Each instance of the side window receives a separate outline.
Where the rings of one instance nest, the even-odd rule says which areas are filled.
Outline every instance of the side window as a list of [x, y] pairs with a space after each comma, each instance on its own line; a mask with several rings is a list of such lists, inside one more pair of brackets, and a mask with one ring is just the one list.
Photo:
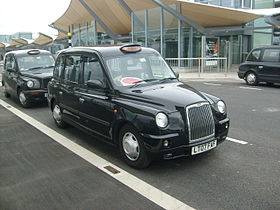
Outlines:
[[64, 67], [64, 57], [61, 56], [57, 58], [56, 61], [53, 75], [54, 79], [59, 79], [61, 75], [62, 71]]
[[7, 55], [5, 59], [5, 69], [16, 69], [16, 64], [14, 56], [10, 55]]
[[253, 50], [249, 56], [248, 55], [247, 61], [259, 61], [261, 52], [261, 49], [256, 49], [258, 50]]
[[63, 80], [68, 82], [72, 82], [79, 83], [81, 79], [81, 56], [76, 55], [70, 56], [71, 55], [67, 56], [65, 62], [65, 66]]
[[96, 57], [90, 56], [85, 56], [84, 59], [84, 71], [83, 80], [85, 85], [88, 80], [98, 80], [102, 82], [104, 82], [104, 74], [101, 65], [99, 61]]
[[280, 49], [265, 49], [263, 55], [262, 61], [265, 62], [279, 62], [279, 55]]

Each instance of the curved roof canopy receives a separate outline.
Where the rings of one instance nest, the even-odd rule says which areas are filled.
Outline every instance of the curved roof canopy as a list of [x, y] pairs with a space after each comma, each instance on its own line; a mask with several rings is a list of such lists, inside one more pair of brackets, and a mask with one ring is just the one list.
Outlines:
[[[83, 0], [71, 0], [69, 7], [62, 16], [53, 23], [54, 26], [63, 30], [69, 31], [69, 27], [73, 24], [81, 24], [86, 22], [90, 22], [94, 19], [82, 3], [86, 4], [111, 31], [116, 34], [124, 35], [131, 32], [131, 24], [130, 11], [138, 11], [160, 7], [154, 0]], [[199, 3], [195, 3], [184, 0], [161, 0], [161, 2], [167, 5], [177, 5], [181, 4], [181, 14], [185, 17], [204, 27], [231, 26], [239, 26], [262, 16], [244, 11]], [[154, 13], [149, 13], [149, 20], [159, 19], [158, 15]], [[98, 31], [104, 31], [99, 25]]]
[[53, 39], [52, 37], [47, 35], [43, 33], [39, 33], [39, 35], [32, 43], [32, 44], [41, 45], [47, 45], [52, 44], [53, 40]]

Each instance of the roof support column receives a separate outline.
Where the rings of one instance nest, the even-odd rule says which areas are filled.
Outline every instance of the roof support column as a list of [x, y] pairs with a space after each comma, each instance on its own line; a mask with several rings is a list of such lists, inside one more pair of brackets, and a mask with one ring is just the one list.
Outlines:
[[186, 17], [179, 13], [175, 10], [169, 6], [165, 4], [159, 0], [152, 0], [154, 3], [158, 5], [171, 14], [183, 22], [195, 28], [197, 28], [195, 29], [201, 33], [205, 34], [207, 31], [207, 29], [202, 26], [201, 25]]
[[135, 16], [133, 12], [131, 12], [131, 43], [134, 43], [135, 39], [134, 41], [135, 38], [134, 37], [135, 30], [134, 28], [135, 24], [134, 26]]
[[146, 8], [145, 13], [145, 47], [149, 46], [148, 45], [148, 11]]
[[98, 23], [104, 30], [113, 40], [117, 40], [117, 35], [113, 33], [110, 29], [97, 15], [86, 3], [84, 0], [79, 0], [79, 1], [82, 5], [87, 11]]
[[160, 13], [160, 48], [161, 46], [160, 50], [161, 54], [165, 59], [165, 51], [164, 42], [165, 38], [164, 33], [164, 12], [163, 8], [161, 8]]
[[98, 37], [97, 28], [97, 24], [96, 20], [93, 20], [92, 22], [93, 24], [93, 28], [94, 32], [93, 30], [94, 36], [94, 45], [98, 45]]

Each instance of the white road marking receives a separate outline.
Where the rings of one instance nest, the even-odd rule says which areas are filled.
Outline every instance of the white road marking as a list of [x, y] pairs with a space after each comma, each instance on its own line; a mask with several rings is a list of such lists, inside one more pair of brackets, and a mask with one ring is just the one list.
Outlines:
[[245, 145], [249, 143], [247, 142], [242, 140], [238, 140], [233, 138], [227, 137], [226, 140], [237, 143]]
[[[165, 209], [176, 210], [182, 209], [190, 210], [195, 209], [173, 197], [136, 177], [106, 160], [102, 158], [90, 151], [75, 143], [71, 140], [67, 138], [50, 128], [26, 114], [15, 108], [9, 104], [0, 99], [0, 105], [1, 105], [25, 121], [60, 144], [68, 149], [88, 162], [98, 168], [104, 172], [143, 196]], [[120, 173], [115, 174], [105, 169], [106, 166], [110, 166], [118, 170]]]
[[238, 88], [242, 89], [255, 90], [263, 90], [259, 88], [245, 87], [241, 86]]
[[221, 84], [213, 83], [204, 83], [202, 84], [213, 86], [221, 86]]

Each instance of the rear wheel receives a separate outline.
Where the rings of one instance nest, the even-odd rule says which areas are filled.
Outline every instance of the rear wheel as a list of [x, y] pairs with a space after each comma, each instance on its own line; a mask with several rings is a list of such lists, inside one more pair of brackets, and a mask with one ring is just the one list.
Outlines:
[[28, 100], [23, 91], [23, 90], [20, 89], [18, 92], [18, 99], [22, 107], [27, 108], [29, 108], [31, 106], [31, 102]]
[[53, 106], [52, 107], [52, 112], [53, 118], [57, 126], [57, 127], [61, 128], [65, 128], [67, 125], [62, 119], [62, 112], [61, 108], [57, 102], [54, 102]]
[[133, 127], [129, 125], [125, 125], [121, 130], [120, 132], [119, 139], [119, 147], [121, 155], [125, 162], [130, 166], [134, 168], [143, 168], [147, 167], [150, 163], [150, 159], [144, 146], [144, 144], [142, 138], [139, 134]]
[[250, 72], [246, 74], [245, 79], [246, 83], [249, 85], [257, 85], [258, 83], [257, 76], [254, 72]]

